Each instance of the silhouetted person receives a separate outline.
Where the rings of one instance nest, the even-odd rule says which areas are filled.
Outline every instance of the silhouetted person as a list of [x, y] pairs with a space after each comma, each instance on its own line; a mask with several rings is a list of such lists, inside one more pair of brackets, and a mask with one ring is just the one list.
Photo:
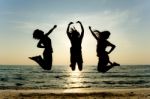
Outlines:
[[79, 21], [76, 22], [79, 23], [81, 27], [81, 34], [74, 28], [76, 27], [72, 28], [71, 27], [71, 31], [69, 31], [71, 23], [72, 25], [73, 23], [74, 22], [70, 22], [68, 25], [67, 32], [68, 38], [69, 38], [71, 43], [70, 54], [71, 54], [70, 59], [71, 62], [70, 66], [74, 72], [76, 63], [78, 64], [78, 68], [81, 72], [83, 65], [82, 67], [83, 63], [82, 54], [81, 48], [82, 49], [81, 45], [84, 34], [84, 29], [82, 23]]
[[43, 57], [43, 59], [41, 55], [32, 57], [29, 57], [30, 59], [36, 62], [45, 70], [51, 70], [52, 64], [52, 55], [53, 51], [52, 47], [51, 40], [48, 36], [57, 26], [58, 25], [54, 25], [54, 26], [48, 33], [44, 34], [45, 33], [41, 30], [37, 29], [33, 32], [33, 38], [39, 40], [38, 44], [37, 45], [38, 48], [44, 48]]
[[[120, 66], [118, 63], [114, 62], [112, 63], [109, 59], [108, 53], [109, 54], [114, 50], [115, 46], [116, 45], [114, 45], [107, 40], [109, 38], [110, 34], [110, 33], [109, 31], [105, 31], [101, 32], [97, 30], [93, 31], [92, 30], [90, 26], [89, 27], [89, 28], [92, 34], [97, 41], [97, 48], [96, 52], [97, 50], [97, 55], [99, 58], [98, 66], [97, 70], [100, 72], [104, 73], [111, 69], [112, 67], [116, 66]], [[106, 49], [108, 46], [112, 48], [107, 52]], [[96, 31], [97, 35], [95, 33]]]

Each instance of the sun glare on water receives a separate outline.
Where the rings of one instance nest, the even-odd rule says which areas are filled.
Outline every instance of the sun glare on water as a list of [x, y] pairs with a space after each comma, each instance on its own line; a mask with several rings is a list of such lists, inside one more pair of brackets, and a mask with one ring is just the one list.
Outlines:
[[77, 67], [75, 71], [73, 71], [69, 68], [68, 72], [69, 74], [69, 79], [67, 79], [67, 83], [68, 83], [66, 87], [69, 88], [80, 88], [82, 85], [82, 71], [79, 71]]
[[67, 84], [68, 83], [66, 87], [69, 88], [64, 91], [65, 93], [74, 92], [82, 92], [81, 87], [84, 85], [82, 83], [83, 79], [82, 75], [82, 71], [79, 71], [77, 67], [76, 66], [76, 70], [74, 71], [73, 71], [69, 68], [68, 72], [69, 74], [69, 79], [67, 80]]

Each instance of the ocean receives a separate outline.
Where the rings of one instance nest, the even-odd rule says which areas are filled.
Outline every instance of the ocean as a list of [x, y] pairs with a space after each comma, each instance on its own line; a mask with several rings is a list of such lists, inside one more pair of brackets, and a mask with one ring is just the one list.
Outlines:
[[83, 67], [83, 71], [79, 72], [77, 67], [75, 72], [70, 70], [72, 69], [68, 66], [59, 66], [55, 65], [53, 66], [51, 71], [47, 71], [42, 69], [38, 66], [34, 66], [24, 65], [26, 66], [20, 65], [0, 65], [0, 89], [53, 89], [58, 88], [62, 89], [81, 88], [150, 88], [150, 65], [122, 65], [118, 67], [115, 67], [106, 73], [101, 73], [97, 72], [97, 66], [95, 65], [88, 65]]

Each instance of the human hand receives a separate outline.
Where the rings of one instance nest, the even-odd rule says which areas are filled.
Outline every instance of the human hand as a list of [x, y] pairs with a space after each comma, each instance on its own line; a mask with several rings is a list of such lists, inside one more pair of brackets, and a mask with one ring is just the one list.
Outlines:
[[81, 22], [79, 21], [75, 22], [81, 24]]
[[54, 28], [58, 27], [56, 26], [58, 25], [54, 25]]
[[89, 26], [90, 31], [91, 30], [91, 26]]
[[69, 25], [73, 24], [73, 22], [70, 22]]

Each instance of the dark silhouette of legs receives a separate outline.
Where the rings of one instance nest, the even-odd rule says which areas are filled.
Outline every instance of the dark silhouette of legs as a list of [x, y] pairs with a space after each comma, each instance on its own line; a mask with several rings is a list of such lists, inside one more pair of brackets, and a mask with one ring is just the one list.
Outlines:
[[80, 56], [76, 57], [76, 59], [78, 66], [78, 68], [81, 72], [83, 67], [83, 62], [82, 55], [78, 55]]
[[73, 63], [75, 64], [70, 63], [72, 64], [70, 65], [73, 72], [75, 69], [75, 65], [77, 64]]
[[75, 70], [76, 60], [76, 58], [74, 50], [71, 48], [70, 49], [70, 62], [71, 62], [70, 66], [73, 72]]
[[100, 72], [105, 73], [113, 67], [115, 66], [111, 65], [107, 65], [106, 63], [100, 62], [99, 61], [97, 70]]
[[48, 52], [46, 49], [43, 53], [43, 59], [45, 63], [45, 69], [47, 70], [51, 70], [52, 66], [52, 52], [51, 54], [48, 49]]
[[70, 59], [71, 57], [71, 62], [70, 66], [74, 72], [76, 64], [77, 63], [78, 64], [78, 68], [81, 72], [83, 65], [82, 55], [79, 55], [77, 56], [73, 54], [72, 53]]
[[49, 55], [45, 57], [44, 58], [43, 60], [42, 57], [39, 55], [40, 56], [30, 57], [29, 58], [37, 63], [45, 70], [51, 70], [52, 64], [52, 54]]
[[112, 65], [115, 66], [120, 66], [120, 64], [119, 63], [113, 62]]
[[71, 52], [71, 54], [70, 58], [71, 62], [70, 66], [73, 72], [75, 70], [76, 60], [75, 61], [75, 57]]
[[[121, 65], [115, 62], [111, 63], [109, 60], [109, 58], [107, 54], [105, 54], [101, 57], [99, 57], [99, 60], [97, 70], [100, 72], [105, 73], [109, 70], [115, 66], [119, 66]], [[111, 65], [108, 65], [109, 64]]]
[[45, 69], [45, 65], [43, 60], [41, 56], [39, 55], [40, 56], [29, 57], [29, 58], [37, 63], [44, 69]]
[[75, 70], [76, 64], [77, 62], [78, 68], [80, 71], [81, 71], [83, 67], [83, 63], [82, 54], [81, 50], [77, 50], [77, 49], [70, 48], [70, 59], [71, 63], [70, 66], [73, 71]]
[[81, 72], [82, 71], [83, 65], [83, 63], [79, 63], [78, 61], [78, 68]]
[[100, 60], [99, 60], [97, 69], [99, 73], [100, 72], [105, 73], [109, 70], [115, 66], [119, 66], [121, 65], [115, 62], [109, 65], [107, 64], [109, 63], [100, 62]]

